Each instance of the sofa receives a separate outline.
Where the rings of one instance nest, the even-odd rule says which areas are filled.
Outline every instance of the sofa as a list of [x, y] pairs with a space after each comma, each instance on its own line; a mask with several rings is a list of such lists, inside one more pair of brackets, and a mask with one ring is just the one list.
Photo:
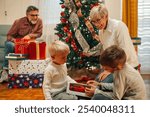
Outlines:
[[2, 68], [2, 64], [4, 59], [4, 54], [5, 46], [5, 42], [7, 37], [7, 33], [11, 27], [11, 25], [7, 25], [3, 24], [3, 26], [1, 23], [0, 28], [0, 68]]

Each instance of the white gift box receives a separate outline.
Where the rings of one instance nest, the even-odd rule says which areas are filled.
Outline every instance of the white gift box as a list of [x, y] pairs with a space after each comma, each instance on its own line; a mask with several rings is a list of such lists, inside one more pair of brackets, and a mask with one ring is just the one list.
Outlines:
[[69, 94], [71, 94], [79, 96], [86, 97], [91, 98], [85, 94], [85, 87], [86, 87], [90, 88], [91, 87], [87, 85], [82, 83], [68, 83], [67, 87], [67, 91], [65, 91]]
[[32, 73], [44, 74], [44, 71], [48, 64], [50, 60], [48, 59], [44, 60], [9, 60], [9, 74], [34, 74]]

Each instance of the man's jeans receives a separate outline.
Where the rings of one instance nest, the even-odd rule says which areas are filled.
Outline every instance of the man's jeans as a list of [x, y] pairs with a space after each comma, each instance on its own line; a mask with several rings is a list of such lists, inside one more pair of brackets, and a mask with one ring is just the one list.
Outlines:
[[14, 53], [14, 43], [10, 41], [6, 41], [5, 44], [5, 49], [4, 61], [2, 67], [3, 65], [3, 69], [9, 68], [8, 67], [8, 61], [5, 57], [6, 56], [10, 53]]

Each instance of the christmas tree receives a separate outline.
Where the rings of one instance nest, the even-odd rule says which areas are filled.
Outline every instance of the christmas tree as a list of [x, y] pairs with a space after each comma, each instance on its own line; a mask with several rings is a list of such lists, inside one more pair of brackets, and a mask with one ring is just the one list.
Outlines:
[[[58, 32], [55, 34], [59, 36], [59, 40], [64, 41], [69, 45], [71, 51], [69, 55], [68, 56], [67, 66], [73, 68], [86, 68], [90, 69], [94, 67], [99, 68], [99, 63], [100, 63], [99, 59], [99, 55], [96, 53], [100, 52], [101, 46], [101, 45], [97, 38], [98, 31], [90, 22], [88, 17], [91, 9], [92, 8], [97, 5], [101, 3], [99, 0], [60, 0], [60, 4], [62, 9], [60, 20], [61, 22], [58, 24], [57, 25], [55, 29]], [[86, 56], [85, 54], [86, 52]]]

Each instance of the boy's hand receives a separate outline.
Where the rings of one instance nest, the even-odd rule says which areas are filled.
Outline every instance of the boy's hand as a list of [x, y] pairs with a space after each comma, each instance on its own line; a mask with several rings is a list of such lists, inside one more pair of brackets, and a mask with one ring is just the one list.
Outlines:
[[87, 80], [87, 85], [91, 85], [91, 84], [95, 86], [99, 85], [99, 83], [94, 80], [89, 80], [88, 82]]
[[91, 84], [89, 84], [90, 88], [86, 87], [85, 90], [85, 94], [88, 96], [92, 97], [94, 94], [96, 87], [95, 85]]

